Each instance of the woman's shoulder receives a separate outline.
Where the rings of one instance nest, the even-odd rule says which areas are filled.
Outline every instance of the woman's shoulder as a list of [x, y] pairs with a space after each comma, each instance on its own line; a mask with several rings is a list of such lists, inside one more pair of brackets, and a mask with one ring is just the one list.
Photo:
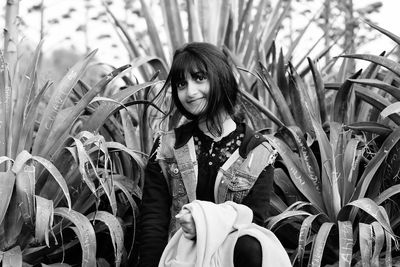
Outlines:
[[157, 159], [169, 158], [173, 157], [174, 153], [174, 149], [178, 148], [187, 143], [190, 138], [193, 134], [193, 129], [195, 128], [195, 124], [192, 122], [188, 122], [172, 130], [166, 131], [161, 131], [157, 133], [158, 145], [156, 151], [157, 155]]
[[[243, 155], [242, 157], [249, 160], [249, 165], [251, 161], [253, 164], [251, 168], [254, 168], [262, 170], [269, 165], [273, 165], [277, 156], [277, 151], [262, 134], [255, 131], [250, 128], [247, 128], [245, 136], [245, 142], [243, 142], [243, 147], [241, 147]], [[257, 158], [258, 160], [253, 161]]]
[[244, 134], [243, 141], [239, 149], [239, 152], [241, 156], [245, 158], [249, 153], [251, 151], [255, 148], [260, 145], [264, 142], [267, 142], [267, 140], [262, 134], [255, 131], [249, 126], [245, 123], [241, 123], [243, 128], [244, 128]]
[[170, 158], [173, 154], [173, 149], [175, 141], [175, 135], [174, 131], [161, 131], [156, 134], [156, 136], [152, 151], [152, 155], [155, 155], [155, 159], [161, 159]]

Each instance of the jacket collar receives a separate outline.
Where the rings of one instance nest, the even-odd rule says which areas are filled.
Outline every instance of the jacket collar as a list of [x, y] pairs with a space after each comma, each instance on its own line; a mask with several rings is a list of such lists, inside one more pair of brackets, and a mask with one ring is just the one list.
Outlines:
[[177, 128], [174, 129], [175, 133], [175, 143], [174, 148], [176, 149], [180, 148], [188, 142], [189, 140], [193, 135], [194, 131], [196, 131], [197, 125], [197, 121], [191, 121], [187, 123], [182, 125]]
[[[251, 129], [248, 125], [243, 123], [245, 128], [243, 141], [239, 149], [239, 153], [242, 158], [246, 158], [246, 157], [251, 150], [266, 140], [262, 135], [263, 134], [258, 133]], [[186, 144], [193, 135], [194, 131], [199, 131], [197, 125], [197, 121], [191, 121], [175, 129], [175, 136], [176, 140], [175, 141], [174, 148], [177, 149], [181, 147]]]

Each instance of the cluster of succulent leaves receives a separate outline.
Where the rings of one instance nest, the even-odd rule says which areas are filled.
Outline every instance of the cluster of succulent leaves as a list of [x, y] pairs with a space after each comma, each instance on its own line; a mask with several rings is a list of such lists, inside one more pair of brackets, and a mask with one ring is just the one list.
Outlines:
[[[94, 51], [70, 68], [62, 80], [55, 86], [48, 82], [39, 88], [37, 76], [37, 68], [41, 45], [40, 43], [30, 63], [24, 71], [22, 66], [12, 76], [2, 56], [0, 75], [0, 172], [1, 180], [0, 187], [1, 196], [0, 209], [0, 245], [2, 266], [36, 266], [40, 264], [78, 264], [82, 266], [95, 266], [99, 262], [120, 266], [125, 264], [133, 252], [135, 227], [138, 210], [136, 202], [141, 198], [141, 191], [145, 156], [134, 138], [134, 123], [139, 123], [129, 117], [136, 104], [144, 102], [135, 100], [135, 94], [157, 82], [136, 84], [123, 74], [131, 67], [127, 65], [114, 70], [91, 88], [81, 80], [96, 52]], [[125, 85], [123, 90], [110, 83], [115, 80], [121, 80], [121, 75]], [[107, 89], [109, 93], [108, 97], [102, 96]]]
[[[393, 255], [394, 247], [398, 249], [398, 203], [395, 195], [400, 192], [398, 182], [398, 151], [400, 135], [398, 108], [398, 91], [399, 63], [384, 56], [353, 54], [342, 56], [347, 59], [358, 59], [370, 61], [370, 65], [364, 70], [360, 70], [341, 83], [329, 84], [323, 82], [321, 75], [313, 61], [309, 60], [312, 81], [309, 85], [296, 71], [290, 63], [279, 66], [285, 59], [280, 55], [275, 72], [271, 73], [261, 64], [257, 73], [262, 89], [266, 88], [276, 105], [279, 119], [283, 122], [275, 134], [266, 136], [279, 153], [280, 157], [277, 163], [274, 180], [276, 189], [271, 201], [274, 215], [266, 223], [266, 227], [276, 232], [286, 245], [294, 265], [303, 266], [319, 266], [333, 262], [341, 266], [351, 266], [355, 264], [366, 266], [390, 266], [394, 264]], [[391, 38], [399, 45], [400, 38], [374, 25], [369, 25]], [[326, 101], [327, 89], [336, 90], [331, 109]], [[294, 243], [293, 236], [298, 236]]]

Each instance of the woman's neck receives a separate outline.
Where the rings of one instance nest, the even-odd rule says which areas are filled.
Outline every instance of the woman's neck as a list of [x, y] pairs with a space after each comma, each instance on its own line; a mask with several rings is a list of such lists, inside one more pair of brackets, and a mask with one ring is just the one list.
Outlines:
[[[215, 141], [219, 141], [220, 140], [224, 137], [228, 135], [236, 129], [236, 124], [229, 114], [225, 112], [219, 114], [221, 124], [222, 128], [222, 132], [220, 136], [218, 136], [214, 133], [210, 132], [207, 126], [207, 120], [203, 120], [199, 121], [198, 126], [201, 131], [206, 135], [210, 137]], [[208, 125], [212, 124], [209, 121]]]

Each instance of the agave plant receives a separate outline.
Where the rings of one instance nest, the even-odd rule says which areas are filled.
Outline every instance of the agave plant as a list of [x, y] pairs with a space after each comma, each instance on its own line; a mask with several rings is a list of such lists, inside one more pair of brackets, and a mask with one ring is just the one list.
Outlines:
[[[96, 51], [75, 64], [53, 90], [47, 104], [43, 100], [52, 85], [48, 82], [38, 91], [37, 66], [41, 44], [40, 43], [24, 75], [17, 71], [15, 82], [11, 83], [8, 76], [7, 62], [2, 61], [0, 72], [0, 141], [0, 174], [3, 179], [0, 188], [2, 199], [0, 206], [0, 241], [1, 259], [3, 266], [27, 266], [41, 263], [46, 264], [61, 262], [86, 266], [96, 266], [96, 262], [106, 260], [118, 266], [124, 263], [132, 252], [134, 237], [135, 218], [137, 214], [136, 201], [141, 198], [142, 174], [145, 154], [134, 150], [135, 144], [129, 136], [123, 136], [123, 127], [129, 127], [127, 121], [133, 122], [136, 116], [130, 116], [129, 107], [144, 102], [135, 100], [131, 97], [158, 82], [151, 82], [140, 84], [129, 83], [127, 87], [107, 97], [99, 96], [115, 78], [120, 77], [129, 67], [128, 65], [114, 70], [92, 87], [87, 86], [81, 79]], [[13, 95], [17, 96], [15, 102], [11, 101]], [[82, 256], [77, 258], [75, 252]], [[98, 246], [100, 239], [102, 246]]]
[[[299, 265], [303, 267], [304, 252], [309, 249], [307, 257], [312, 266], [322, 266], [324, 249], [328, 250], [325, 255], [335, 255], [341, 266], [350, 266], [352, 259], [362, 259], [363, 263], [374, 264], [378, 261], [383, 247], [383, 242], [386, 238], [385, 256], [386, 266], [391, 266], [391, 239], [398, 245], [387, 210], [380, 205], [399, 190], [395, 187], [391, 187], [377, 195], [376, 188], [370, 186], [377, 186], [377, 171], [385, 160], [388, 154], [396, 145], [399, 140], [399, 130], [392, 131], [379, 150], [365, 142], [364, 137], [355, 135], [350, 131], [346, 131], [343, 126], [335, 122], [330, 122], [329, 137], [319, 124], [313, 119], [313, 124], [319, 148], [319, 155], [315, 154], [308, 146], [303, 133], [298, 127], [292, 126], [285, 128], [286, 137], [289, 137], [299, 153], [293, 152], [286, 142], [279, 138], [272, 136], [267, 137], [281, 155], [282, 160], [278, 166], [285, 166], [277, 169], [275, 180], [279, 192], [284, 192], [284, 197], [276, 197], [271, 202], [279, 214], [271, 218], [268, 222], [267, 227], [274, 230], [284, 226], [288, 219], [298, 221], [291, 226], [298, 227], [298, 242], [297, 249], [292, 253], [293, 264], [297, 260]], [[371, 235], [364, 235], [370, 231], [379, 242], [373, 243]], [[374, 255], [362, 254], [366, 251], [374, 251]]]
[[[262, 87], [267, 88], [277, 107], [277, 118], [270, 118], [281, 127], [276, 134], [266, 136], [279, 152], [280, 158], [276, 165], [275, 185], [276, 191], [271, 200], [276, 214], [268, 220], [266, 226], [276, 232], [286, 244], [294, 265], [302, 266], [306, 264], [317, 266], [335, 262], [341, 266], [349, 266], [356, 264], [376, 266], [380, 265], [391, 266], [396, 261], [392, 259], [392, 246], [398, 247], [397, 234], [399, 221], [396, 213], [398, 206], [393, 200], [400, 191], [396, 178], [398, 170], [397, 155], [399, 140], [399, 116], [396, 112], [398, 88], [397, 77], [399, 64], [387, 58], [383, 54], [379, 56], [354, 54], [343, 57], [362, 59], [372, 61], [365, 71], [359, 71], [342, 83], [324, 84], [321, 74], [315, 67], [313, 61], [309, 61], [313, 76], [314, 87], [308, 85], [289, 63], [289, 74], [277, 73], [277, 81], [261, 63], [257, 75]], [[325, 102], [326, 88], [337, 90], [331, 108]], [[399, 38], [375, 25], [369, 24], [398, 42]], [[381, 71], [379, 66], [386, 67], [390, 71]], [[378, 117], [380, 113], [390, 119]], [[298, 236], [297, 241], [293, 242], [293, 236]], [[289, 88], [290, 93], [284, 93]]]

